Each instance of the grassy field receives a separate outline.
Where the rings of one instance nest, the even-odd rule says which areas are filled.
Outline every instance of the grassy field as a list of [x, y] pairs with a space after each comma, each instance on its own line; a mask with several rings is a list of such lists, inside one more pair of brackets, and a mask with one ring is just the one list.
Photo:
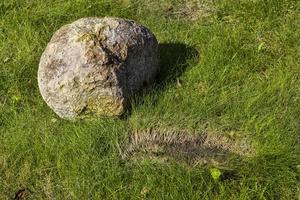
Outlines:
[[[18, 190], [27, 188], [29, 199], [286, 199], [300, 199], [300, 2], [296, 0], [198, 0], [124, 0], [120, 1], [106, 0], [0, 0], [0, 200], [12, 199]], [[160, 44], [161, 71], [153, 87], [132, 100], [132, 107], [122, 118], [107, 118], [90, 121], [71, 122], [58, 118], [44, 102], [38, 90], [37, 81], [37, 70], [40, 56], [54, 32], [63, 25], [87, 16], [114, 16], [132, 19], [149, 27], [156, 36]], [[146, 159], [142, 161], [125, 161], [120, 159], [118, 146], [129, 133], [150, 128], [165, 130], [183, 130], [219, 134], [227, 134], [233, 137], [245, 136], [254, 141], [256, 155], [249, 157], [231, 158], [225, 169], [213, 163], [205, 166], [187, 166], [177, 162], [159, 163]], [[214, 176], [214, 171], [221, 172], [220, 179]]]

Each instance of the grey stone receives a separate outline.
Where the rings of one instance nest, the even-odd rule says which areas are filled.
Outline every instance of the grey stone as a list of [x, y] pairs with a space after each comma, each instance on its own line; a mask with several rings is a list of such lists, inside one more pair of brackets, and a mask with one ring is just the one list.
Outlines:
[[101, 116], [116, 116], [120, 115], [124, 112], [128, 99], [131, 95], [152, 82], [157, 72], [158, 62], [158, 45], [155, 36], [145, 27], [133, 21], [119, 18], [106, 17], [104, 18], [83, 18], [62, 27], [54, 34], [41, 57], [38, 72], [38, 80], [39, 88], [43, 98], [50, 107], [62, 118], [73, 119], [94, 117]]

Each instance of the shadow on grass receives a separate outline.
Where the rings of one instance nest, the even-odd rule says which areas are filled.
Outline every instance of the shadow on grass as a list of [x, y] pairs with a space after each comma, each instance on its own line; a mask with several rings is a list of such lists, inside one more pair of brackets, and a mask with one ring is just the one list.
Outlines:
[[185, 44], [181, 43], [160, 43], [159, 46], [159, 70], [155, 79], [154, 83], [147, 88], [144, 89], [134, 96], [131, 100], [127, 106], [127, 110], [121, 118], [126, 118], [131, 115], [132, 105], [139, 106], [143, 104], [143, 99], [146, 95], [151, 94], [155, 94], [154, 96], [153, 103], [155, 104], [159, 96], [159, 94], [163, 92], [167, 86], [177, 83], [178, 85], [181, 82], [179, 78], [185, 71], [189, 64], [188, 63], [189, 59], [196, 58], [199, 56], [198, 51], [194, 48]]
[[194, 57], [198, 57], [199, 55], [198, 51], [194, 48], [185, 44], [181, 43], [161, 43], [163, 44], [159, 44], [159, 58], [160, 62], [159, 67], [159, 71], [156, 78], [155, 85], [162, 85], [162, 87], [172, 83], [172, 82], [176, 81], [177, 78], [181, 76], [188, 66], [188, 60]]

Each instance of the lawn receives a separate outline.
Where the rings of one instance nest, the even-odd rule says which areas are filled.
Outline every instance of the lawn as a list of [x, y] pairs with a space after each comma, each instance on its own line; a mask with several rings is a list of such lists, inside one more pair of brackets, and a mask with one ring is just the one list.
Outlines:
[[[0, 7], [0, 200], [13, 199], [17, 190], [26, 189], [28, 199], [289, 199], [300, 199], [300, 1], [294, 0], [128, 0], [0, 0]], [[160, 49], [160, 72], [154, 85], [132, 98], [130, 107], [122, 117], [73, 122], [61, 119], [46, 105], [38, 91], [37, 72], [40, 57], [54, 32], [63, 25], [84, 17], [91, 17], [113, 16], [132, 19], [146, 26], [156, 35]], [[251, 141], [255, 153], [250, 156], [229, 156], [226, 166], [211, 162], [204, 165], [189, 165], [180, 160], [158, 161], [149, 158], [133, 160], [121, 158], [119, 148], [128, 135], [149, 130], [172, 130], [189, 134], [206, 133], [212, 135], [226, 135]]]

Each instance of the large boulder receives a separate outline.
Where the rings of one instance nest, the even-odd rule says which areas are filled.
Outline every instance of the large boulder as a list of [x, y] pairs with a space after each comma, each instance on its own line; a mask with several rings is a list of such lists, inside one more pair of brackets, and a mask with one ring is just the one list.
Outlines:
[[38, 78], [39, 88], [43, 98], [50, 107], [62, 118], [73, 119], [102, 116], [117, 116], [123, 114], [129, 96], [152, 82], [157, 71], [158, 63], [158, 45], [155, 36], [145, 27], [133, 21], [125, 19], [106, 17], [104, 18], [83, 18], [62, 27], [55, 33], [46, 48], [41, 58], [38, 71]]

